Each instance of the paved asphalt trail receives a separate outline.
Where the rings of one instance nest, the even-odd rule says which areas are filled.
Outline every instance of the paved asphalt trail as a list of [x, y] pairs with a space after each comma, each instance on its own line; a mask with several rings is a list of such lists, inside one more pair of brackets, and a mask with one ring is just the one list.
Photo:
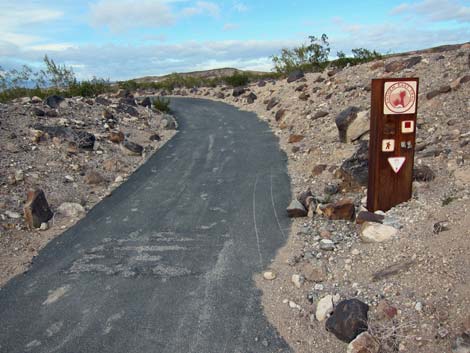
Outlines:
[[284, 213], [290, 197], [290, 181], [287, 174], [286, 157], [279, 149], [277, 138], [254, 114], [240, 111], [222, 103], [194, 99], [174, 98], [171, 105], [180, 124], [180, 132], [109, 197], [100, 203], [78, 224], [51, 242], [38, 256], [27, 274], [16, 277], [0, 290], [0, 353], [30, 352], [45, 353], [143, 353], [152, 352], [173, 353], [292, 352], [263, 315], [260, 303], [260, 291], [255, 288], [252, 276], [267, 266], [277, 250], [285, 243], [290, 224]]

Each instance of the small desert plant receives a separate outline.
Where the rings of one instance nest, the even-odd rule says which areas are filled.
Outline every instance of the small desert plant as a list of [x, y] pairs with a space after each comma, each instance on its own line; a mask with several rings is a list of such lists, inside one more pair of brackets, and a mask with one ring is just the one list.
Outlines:
[[234, 86], [232, 87], [244, 86], [248, 84], [250, 79], [248, 75], [243, 73], [234, 73], [234, 74], [225, 78], [224, 81], [229, 85]]
[[153, 101], [153, 105], [154, 109], [155, 109], [162, 112], [166, 112], [166, 113], [170, 112], [170, 106], [169, 108], [170, 102], [170, 100], [166, 98], [160, 97], [156, 97]]

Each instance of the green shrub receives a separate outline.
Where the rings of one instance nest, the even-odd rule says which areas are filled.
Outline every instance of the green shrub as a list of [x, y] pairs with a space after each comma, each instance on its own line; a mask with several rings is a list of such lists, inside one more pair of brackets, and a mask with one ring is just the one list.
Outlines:
[[237, 72], [232, 75], [224, 78], [225, 83], [234, 87], [243, 86], [247, 85], [249, 83], [250, 79], [248, 75], [244, 73], [237, 73]]
[[338, 59], [331, 62], [331, 65], [337, 67], [342, 68], [348, 65], [352, 66], [380, 59], [384, 56], [374, 50], [372, 51], [362, 48], [355, 48], [357, 49], [352, 49], [353, 57], [348, 57], [342, 52], [337, 52]]
[[155, 109], [162, 112], [166, 112], [166, 113], [170, 112], [170, 106], [169, 108], [170, 103], [170, 100], [166, 98], [160, 97], [155, 97], [157, 98], [153, 99], [153, 105], [154, 109]]

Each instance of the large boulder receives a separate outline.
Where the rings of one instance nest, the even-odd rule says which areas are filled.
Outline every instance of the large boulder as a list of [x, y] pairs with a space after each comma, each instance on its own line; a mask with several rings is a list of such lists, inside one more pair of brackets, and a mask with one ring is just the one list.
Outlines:
[[368, 182], [368, 141], [361, 141], [358, 150], [349, 158], [344, 161], [339, 169], [335, 175], [343, 180], [341, 187], [343, 188], [352, 190], [361, 188], [363, 186], [367, 186]]
[[287, 80], [288, 83], [294, 82], [304, 77], [304, 73], [300, 70], [295, 70], [288, 75]]
[[246, 89], [243, 87], [236, 87], [234, 88], [232, 93], [233, 97], [236, 97], [240, 96], [246, 92]]
[[56, 109], [54, 108], [58, 108], [61, 102], [64, 101], [64, 98], [58, 95], [54, 95], [47, 97], [44, 102], [47, 105], [51, 108]]
[[334, 310], [332, 315], [328, 319], [325, 324], [327, 331], [331, 332], [339, 339], [344, 342], [348, 343], [355, 339], [360, 334], [368, 330], [368, 316], [369, 306], [365, 303], [357, 299], [350, 299], [348, 300], [344, 300], [338, 303]]
[[360, 108], [352, 106], [344, 110], [335, 118], [335, 122], [337, 126], [339, 133], [339, 138], [341, 142], [348, 143], [356, 140], [369, 131], [370, 126], [369, 119], [369, 115], [367, 111], [361, 111]]
[[41, 224], [47, 222], [52, 218], [53, 214], [50, 209], [43, 190], [39, 189], [34, 190], [30, 190], [27, 195], [27, 199], [26, 203], [23, 208], [25, 220], [30, 229], [39, 228]]
[[247, 95], [246, 100], [247, 98], [247, 103], [250, 104], [254, 103], [254, 102], [257, 98], [256, 94], [252, 92], [251, 92]]

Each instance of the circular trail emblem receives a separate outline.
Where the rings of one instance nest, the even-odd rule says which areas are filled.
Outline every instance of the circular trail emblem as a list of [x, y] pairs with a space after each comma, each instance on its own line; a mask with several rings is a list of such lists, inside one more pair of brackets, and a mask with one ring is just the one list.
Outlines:
[[415, 104], [416, 97], [416, 93], [414, 88], [409, 83], [405, 81], [396, 82], [387, 89], [385, 93], [385, 104], [388, 110], [394, 113], [401, 114], [405, 113], [412, 109]]

